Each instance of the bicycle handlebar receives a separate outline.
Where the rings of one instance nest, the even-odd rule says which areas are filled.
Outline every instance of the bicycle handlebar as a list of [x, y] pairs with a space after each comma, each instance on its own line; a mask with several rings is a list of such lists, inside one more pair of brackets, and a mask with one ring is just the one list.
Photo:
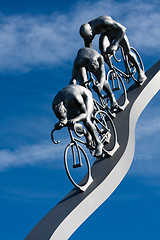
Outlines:
[[56, 141], [53, 136], [54, 131], [59, 129], [55, 128], [51, 131], [51, 140], [52, 140], [54, 144], [56, 144], [60, 143], [60, 141]]
[[[53, 133], [57, 130], [59, 130], [63, 128], [64, 127], [68, 127], [69, 130], [70, 128], [70, 124], [66, 123], [67, 124], [64, 124], [60, 126], [55, 126], [53, 130], [51, 132], [51, 140], [52, 140], [54, 144], [56, 144], [60, 143], [60, 140], [56, 141], [54, 138]], [[74, 125], [74, 124], [73, 123], [73, 125]]]

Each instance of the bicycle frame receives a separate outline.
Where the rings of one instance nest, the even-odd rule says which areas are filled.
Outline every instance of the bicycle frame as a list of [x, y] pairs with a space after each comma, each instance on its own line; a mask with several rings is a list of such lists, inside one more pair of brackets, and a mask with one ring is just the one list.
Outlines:
[[[123, 61], [125, 68], [125, 72], [119, 69], [115, 66], [114, 66], [112, 62], [112, 58], [113, 56], [116, 62], [120, 62], [122, 60], [117, 58], [115, 55], [115, 51], [114, 50], [113, 55], [108, 55], [108, 66], [109, 66], [111, 70], [113, 70], [116, 75], [117, 73], [124, 79], [127, 84], [130, 83], [131, 79], [133, 79], [136, 83], [137, 79], [134, 76], [137, 70], [133, 63], [129, 63], [128, 56], [124, 54], [124, 51], [122, 47], [120, 46], [119, 45], [118, 49], [120, 48]], [[144, 66], [141, 58], [139, 54], [135, 48], [131, 47], [130, 48], [135, 55], [137, 59], [138, 63], [139, 61], [139, 65], [141, 68], [143, 72], [144, 70]], [[114, 80], [112, 83], [114, 89]], [[116, 87], [114, 91], [119, 90], [118, 87], [116, 90]], [[116, 84], [119, 85], [119, 83]]]
[[[78, 144], [78, 142], [83, 144], [85, 145], [87, 144], [83, 141], [73, 136], [73, 130], [78, 137], [82, 137], [83, 135], [84, 134], [79, 135], [76, 132], [75, 128], [71, 129], [73, 128], [69, 126], [67, 126], [71, 140], [71, 141], [66, 147], [64, 153], [64, 163], [66, 171], [67, 174], [69, 178], [73, 185], [82, 191], [85, 191], [88, 187], [93, 181], [91, 174], [91, 169], [89, 161], [87, 155], [81, 145]], [[72, 157], [73, 162], [71, 162], [72, 164], [73, 169], [82, 167], [83, 166], [82, 162], [82, 158], [83, 155], [83, 160], [87, 165], [87, 180], [86, 180], [84, 185], [81, 185], [74, 180], [70, 171], [68, 164], [69, 159], [68, 158], [68, 151], [70, 147], [71, 149], [72, 155], [73, 159]], [[51, 133], [51, 135], [52, 141], [56, 144], [60, 142], [61, 141], [55, 141], [54, 137], [53, 136], [54, 131], [59, 129], [53, 129]], [[77, 158], [78, 156], [78, 160], [77, 162]], [[81, 157], [81, 153], [82, 155]]]
[[[77, 134], [74, 128], [74, 126], [72, 130], [70, 126], [67, 126], [69, 134], [71, 141], [70, 143], [75, 143], [73, 144], [77, 145], [77, 141], [78, 142], [86, 146], [87, 146], [87, 143], [73, 136], [73, 132], [71, 131], [74, 131], [75, 135], [79, 137], [79, 138], [83, 136], [83, 135], [81, 136]], [[81, 164], [81, 158], [79, 152], [79, 150], [78, 153], [80, 162], [79, 160], [79, 163], [76, 163], [75, 155], [72, 147], [73, 159], [73, 167], [75, 168], [81, 166], [82, 162]], [[59, 129], [53, 129], [51, 133], [51, 137], [52, 141], [56, 144], [60, 143], [60, 141], [56, 141], [53, 136], [54, 131]], [[78, 150], [78, 147], [77, 149]]]
[[[126, 81], [124, 82], [129, 83], [131, 78], [132, 78], [132, 76], [135, 72], [136, 71], [131, 72], [130, 67], [129, 65], [127, 56], [125, 56], [123, 48], [119, 46], [119, 47], [121, 51], [122, 57], [126, 72], [124, 72], [116, 67], [115, 65], [114, 67], [112, 60], [112, 58], [113, 56], [116, 61], [116, 62], [120, 62], [122, 60], [118, 60], [115, 55], [115, 51], [111, 56], [108, 55], [109, 64], [107, 65], [109, 66], [111, 70], [113, 70], [115, 75], [116, 75], [118, 71], [118, 74]], [[112, 80], [113, 91], [116, 91], [120, 89], [120, 85], [118, 81], [117, 83], [117, 87], [115, 87], [114, 80]]]
[[[108, 110], [107, 111], [111, 117], [115, 118], [116, 116], [116, 114], [112, 112], [111, 113], [111, 109], [108, 105], [108, 101], [109, 99], [107, 94], [103, 95], [102, 93], [98, 92], [96, 92], [97, 96], [98, 96], [99, 102], [94, 98], [93, 99], [95, 107], [97, 111], [100, 110], [104, 111]], [[96, 82], [94, 78], [90, 72], [89, 71], [90, 76], [90, 80], [89, 80], [85, 82], [84, 83], [84, 87], [86, 84], [90, 84], [92, 82], [94, 87], [95, 84], [96, 86]], [[88, 87], [90, 86], [86, 87], [91, 91], [92, 90]]]

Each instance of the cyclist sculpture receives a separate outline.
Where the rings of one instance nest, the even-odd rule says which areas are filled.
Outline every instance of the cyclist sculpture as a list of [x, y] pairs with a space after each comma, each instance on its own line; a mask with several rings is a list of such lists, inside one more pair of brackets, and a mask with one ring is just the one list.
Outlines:
[[78, 51], [77, 56], [74, 62], [72, 74], [72, 78], [71, 82], [75, 80], [74, 79], [78, 80], [79, 84], [85, 87], [85, 83], [86, 85], [88, 81], [87, 71], [91, 73], [93, 73], [96, 78], [96, 85], [94, 85], [94, 89], [97, 93], [102, 91], [102, 88], [107, 94], [110, 100], [111, 104], [111, 108], [114, 109], [118, 108], [118, 105], [110, 86], [108, 81], [106, 81], [106, 77], [103, 56], [99, 54], [96, 50], [89, 48], [84, 47], [86, 48], [82, 48]]
[[78, 85], [74, 84], [76, 85], [70, 85], [61, 90], [55, 97], [53, 101], [52, 107], [55, 114], [59, 121], [60, 122], [55, 125], [55, 128], [59, 129], [63, 127], [65, 125], [72, 125], [75, 123], [82, 121], [88, 132], [91, 136], [95, 143], [95, 156], [97, 157], [102, 155], [103, 144], [101, 142], [98, 136], [98, 134], [95, 126], [92, 122], [91, 119], [94, 109], [94, 104], [91, 92], [89, 90], [82, 86]]
[[84, 40], [85, 46], [91, 48], [92, 46], [92, 40], [94, 39], [95, 35], [100, 34], [99, 44], [99, 48], [104, 58], [105, 62], [109, 65], [108, 58], [108, 54], [111, 54], [118, 49], [118, 45], [122, 46], [124, 51], [124, 55], [128, 56], [128, 60], [134, 65], [136, 69], [138, 74], [138, 78], [137, 82], [140, 86], [146, 79], [146, 77], [143, 70], [140, 68], [139, 64], [135, 55], [130, 49], [130, 45], [128, 39], [126, 35], [126, 28], [122, 25], [119, 23], [115, 21], [109, 16], [101, 16], [97, 18], [92, 20], [80, 26], [80, 34]]
[[[59, 121], [54, 127], [51, 133], [52, 141], [56, 144], [60, 142], [54, 139], [54, 132], [64, 127], [68, 127], [71, 142], [66, 147], [64, 153], [64, 163], [67, 174], [72, 183], [81, 190], [85, 191], [92, 181], [91, 170], [89, 160], [85, 151], [82, 146], [87, 147], [92, 155], [96, 157], [102, 157], [106, 154], [111, 157], [116, 152], [119, 147], [118, 140], [117, 131], [115, 127], [114, 120], [112, 119], [119, 109], [124, 110], [129, 103], [126, 90], [125, 83], [129, 83], [133, 79], [139, 86], [145, 81], [146, 77], [142, 61], [138, 53], [134, 48], [130, 47], [128, 39], [126, 35], [126, 28], [108, 16], [101, 16], [85, 24], [80, 27], [80, 33], [83, 39], [86, 47], [79, 49], [73, 66], [72, 77], [70, 84], [57, 93], [53, 101], [52, 106], [54, 112]], [[83, 172], [83, 166], [87, 166], [87, 174], [82, 181], [77, 183], [77, 181], [72, 175], [72, 169], [76, 169]], [[120, 49], [125, 68], [125, 70], [122, 70], [116, 67], [112, 62], [112, 55], [117, 62], [121, 61], [115, 56], [115, 52]], [[99, 45], [101, 54], [92, 48], [92, 41], [97, 34], [100, 34]], [[90, 87], [91, 81], [96, 94], [96, 98], [93, 98]], [[105, 70], [104, 61], [109, 65], [110, 69], [106, 76]], [[114, 95], [112, 91], [118, 91], [122, 90], [121, 94]], [[110, 104], [108, 104], [108, 99], [110, 100]], [[103, 93], [103, 89], [107, 95]], [[83, 125], [79, 123], [83, 121]], [[79, 83], [79, 85], [74, 83]]]

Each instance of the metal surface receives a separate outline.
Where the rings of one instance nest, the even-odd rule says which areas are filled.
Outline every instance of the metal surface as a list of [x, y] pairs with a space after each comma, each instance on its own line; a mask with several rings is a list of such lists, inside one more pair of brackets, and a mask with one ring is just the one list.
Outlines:
[[120, 147], [113, 156], [106, 159], [97, 159], [92, 167], [92, 177], [94, 181], [92, 183], [85, 192], [81, 192], [75, 189], [74, 189], [54, 208], [42, 219], [28, 235], [24, 240], [67, 240], [72, 234], [112, 193], [122, 180], [126, 174], [133, 160], [135, 144], [135, 128], [137, 120], [143, 110], [156, 93], [160, 90], [160, 60], [150, 69], [146, 72], [147, 79], [142, 86], [138, 87], [136, 84], [132, 85], [127, 92], [128, 94], [129, 103], [124, 112], [119, 112], [117, 116], [114, 120], [115, 125], [118, 130], [118, 140]]

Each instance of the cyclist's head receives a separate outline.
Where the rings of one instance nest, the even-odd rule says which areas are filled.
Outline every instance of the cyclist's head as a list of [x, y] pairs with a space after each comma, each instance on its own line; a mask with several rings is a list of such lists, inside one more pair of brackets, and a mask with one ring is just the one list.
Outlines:
[[63, 103], [64, 102], [61, 102], [53, 106], [53, 110], [57, 118], [61, 121], [67, 118], [67, 111]]
[[91, 28], [90, 24], [86, 23], [82, 25], [81, 25], [80, 29], [80, 33], [81, 37], [87, 40], [92, 40], [93, 38], [92, 28]]

